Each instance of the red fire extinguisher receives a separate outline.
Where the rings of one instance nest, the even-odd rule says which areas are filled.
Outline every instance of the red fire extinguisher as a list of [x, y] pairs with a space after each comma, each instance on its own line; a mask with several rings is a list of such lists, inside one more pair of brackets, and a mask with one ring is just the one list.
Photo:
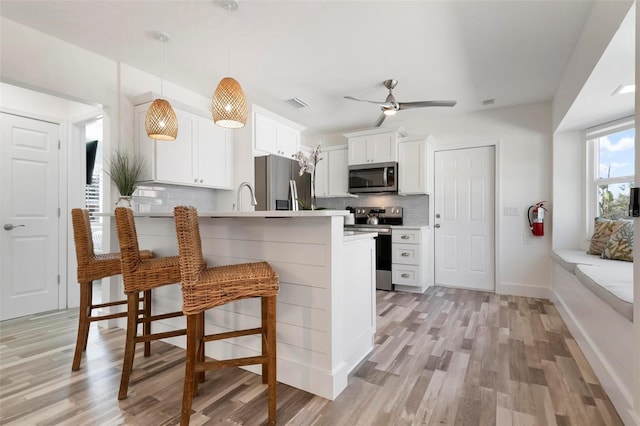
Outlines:
[[530, 206], [528, 210], [528, 217], [530, 228], [534, 236], [544, 236], [544, 213], [547, 209], [542, 206], [547, 201], [540, 201], [534, 205]]

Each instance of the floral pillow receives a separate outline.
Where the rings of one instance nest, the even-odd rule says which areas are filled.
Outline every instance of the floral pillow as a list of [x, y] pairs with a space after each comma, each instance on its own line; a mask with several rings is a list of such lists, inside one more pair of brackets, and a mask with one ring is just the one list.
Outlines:
[[595, 219], [594, 232], [591, 239], [590, 246], [586, 254], [602, 255], [603, 251], [616, 227], [616, 221], [597, 217]]
[[633, 222], [628, 220], [618, 220], [618, 225], [612, 234], [603, 251], [602, 258], [607, 259], [620, 260], [632, 262], [633, 260]]

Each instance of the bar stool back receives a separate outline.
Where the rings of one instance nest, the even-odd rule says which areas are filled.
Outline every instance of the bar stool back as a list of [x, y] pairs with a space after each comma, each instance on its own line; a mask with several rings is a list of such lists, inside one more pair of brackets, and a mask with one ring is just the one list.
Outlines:
[[[204, 371], [230, 367], [257, 364], [262, 364], [262, 382], [268, 384], [268, 425], [276, 425], [276, 299], [279, 289], [278, 275], [267, 262], [247, 263], [207, 268], [203, 258], [197, 211], [194, 207], [179, 206], [174, 209], [179, 252], [183, 299], [183, 311], [187, 317], [187, 353], [181, 419], [181, 425], [189, 425], [193, 395], [197, 393], [197, 379], [204, 380]], [[253, 297], [261, 297], [261, 327], [208, 335], [204, 335], [204, 312], [209, 309], [238, 300]], [[248, 335], [261, 334], [262, 352], [260, 356], [204, 361], [204, 346], [206, 342]]]
[[[116, 252], [100, 254], [95, 254], [89, 211], [86, 209], [74, 208], [71, 212], [77, 264], [77, 278], [80, 288], [80, 302], [77, 339], [72, 367], [72, 371], [78, 371], [82, 357], [82, 353], [86, 350], [89, 331], [91, 322], [118, 318], [128, 316], [125, 311], [117, 313], [101, 315], [93, 315], [93, 310], [127, 304], [126, 300], [122, 300], [105, 303], [93, 304], [93, 281], [112, 276], [119, 275], [121, 271], [120, 253]], [[150, 251], [144, 251], [138, 255], [148, 259], [153, 256]]]
[[[116, 224], [120, 247], [123, 282], [128, 305], [127, 326], [124, 360], [118, 399], [126, 398], [133, 365], [136, 343], [145, 343], [145, 356], [150, 356], [150, 341], [186, 335], [186, 329], [180, 329], [166, 332], [156, 333], [151, 333], [151, 322], [167, 319], [184, 315], [182, 311], [153, 315], [151, 310], [152, 290], [159, 287], [180, 282], [180, 270], [178, 256], [160, 257], [145, 259], [139, 255], [138, 239], [132, 209], [119, 207], [115, 209]], [[143, 312], [138, 312], [141, 291], [144, 295]], [[142, 324], [143, 331], [142, 335], [138, 335], [138, 324]]]

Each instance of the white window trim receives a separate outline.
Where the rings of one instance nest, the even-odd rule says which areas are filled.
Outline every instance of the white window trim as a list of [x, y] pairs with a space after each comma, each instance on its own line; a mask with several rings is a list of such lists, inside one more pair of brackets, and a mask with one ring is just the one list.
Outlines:
[[635, 176], [625, 176], [610, 178], [597, 178], [600, 163], [599, 156], [599, 152], [596, 148], [596, 140], [609, 134], [616, 133], [635, 128], [635, 118], [631, 116], [586, 129], [584, 132], [583, 138], [585, 142], [587, 163], [585, 180], [586, 184], [585, 209], [586, 213], [585, 236], [585, 240], [590, 240], [594, 226], [594, 219], [598, 214], [598, 205], [597, 186], [604, 184], [612, 184], [634, 182]]

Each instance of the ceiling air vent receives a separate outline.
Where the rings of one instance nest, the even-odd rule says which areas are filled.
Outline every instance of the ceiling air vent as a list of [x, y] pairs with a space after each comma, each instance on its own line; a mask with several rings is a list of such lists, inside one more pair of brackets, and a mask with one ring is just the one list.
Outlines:
[[296, 97], [286, 100], [285, 102], [295, 109], [305, 108], [309, 106], [309, 104], [308, 104], [302, 100]]

